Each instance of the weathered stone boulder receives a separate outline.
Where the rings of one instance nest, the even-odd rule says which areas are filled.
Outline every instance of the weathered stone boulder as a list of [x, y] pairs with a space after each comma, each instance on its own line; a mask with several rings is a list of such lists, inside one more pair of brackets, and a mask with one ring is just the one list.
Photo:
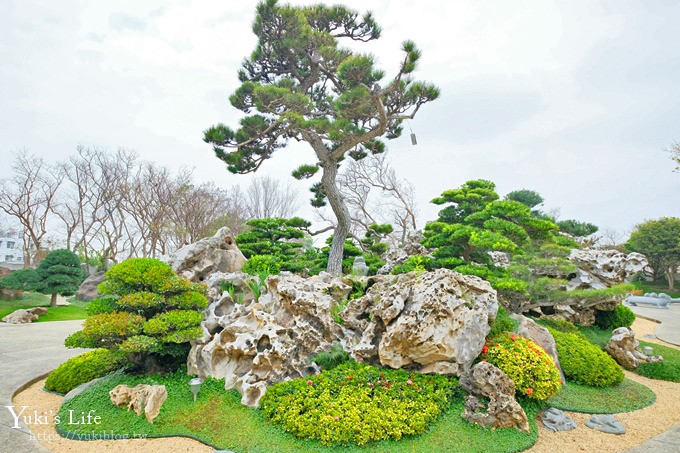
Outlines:
[[639, 347], [639, 342], [635, 339], [635, 335], [633, 330], [627, 327], [621, 327], [616, 329], [612, 332], [612, 336], [605, 347], [605, 351], [609, 354], [625, 369], [632, 370], [638, 367], [640, 363], [651, 362], [658, 362], [664, 359], [660, 356], [647, 356]]
[[[466, 397], [465, 408], [462, 417], [472, 423], [477, 423], [483, 427], [502, 428], [514, 427], [526, 433], [530, 431], [528, 420], [526, 414], [514, 397], [515, 393], [515, 384], [502, 370], [487, 362], [479, 362], [471, 368], [469, 374], [463, 377], [460, 382], [461, 386], [472, 394]], [[488, 406], [482, 402], [482, 398], [488, 399]]]
[[[311, 374], [320, 369], [309, 358], [320, 351], [328, 351], [334, 343], [338, 343], [357, 360], [396, 368], [403, 367], [413, 370], [460, 375], [467, 371], [480, 352], [497, 310], [495, 291], [483, 280], [442, 269], [435, 272], [369, 277], [366, 295], [347, 302], [351, 282], [324, 273], [307, 279], [287, 273], [266, 278], [266, 288], [256, 301], [245, 282], [255, 277], [237, 273], [211, 275], [206, 280], [212, 302], [206, 311], [202, 325], [204, 337], [194, 342], [188, 358], [188, 372], [202, 378], [209, 376], [225, 379], [225, 388], [235, 388], [241, 393], [243, 405], [256, 406], [270, 384]], [[342, 325], [330, 313], [341, 310]]]
[[422, 232], [412, 232], [403, 243], [397, 244], [392, 244], [387, 251], [382, 257], [386, 264], [378, 270], [378, 274], [383, 275], [389, 274], [395, 266], [403, 264], [409, 257], [416, 256], [427, 256], [430, 252], [420, 243], [423, 238]]
[[238, 248], [231, 232], [227, 226], [219, 229], [213, 237], [201, 239], [195, 243], [184, 246], [178, 250], [168, 258], [168, 263], [176, 273], [195, 282], [204, 280], [210, 274], [216, 272], [239, 272], [247, 260]]
[[378, 278], [363, 297], [350, 301], [347, 308], [341, 315], [345, 322], [344, 326], [362, 336], [359, 344], [352, 348], [351, 354], [358, 360], [396, 368], [407, 368], [425, 373], [435, 373], [462, 376], [467, 372], [483, 346], [490, 327], [490, 322], [495, 318], [498, 308], [496, 293], [487, 282], [477, 277], [464, 275], [445, 269], [420, 274], [412, 273]]
[[584, 422], [587, 427], [593, 429], [603, 432], [611, 434], [616, 434], [620, 435], [626, 433], [626, 430], [623, 424], [618, 421], [614, 416], [610, 415], [594, 415], [589, 419]]
[[643, 272], [648, 268], [649, 264], [645, 256], [638, 253], [625, 254], [615, 250], [573, 249], [568, 259], [579, 267], [575, 276], [569, 280], [568, 290], [581, 289], [603, 289], [621, 283], [630, 282], [637, 273]]
[[167, 397], [167, 391], [165, 385], [152, 385], [140, 384], [132, 388], [123, 384], [117, 386], [109, 392], [110, 399], [115, 406], [119, 407], [123, 407], [127, 406], [128, 411], [132, 409], [139, 416], [144, 412], [146, 418], [149, 423], [153, 424], [154, 419], [159, 415], [162, 406]]
[[559, 360], [555, 341], [548, 329], [537, 324], [534, 320], [519, 314], [512, 314], [509, 316], [519, 322], [517, 330], [517, 334], [524, 337], [532, 340], [544, 349], [553, 359], [560, 373], [561, 379], [563, 386], [566, 382], [565, 377]]
[[550, 431], [554, 432], [571, 430], [577, 428], [577, 425], [575, 421], [562, 411], [556, 408], [548, 408], [543, 413], [541, 420], [544, 427]]
[[20, 309], [2, 318], [2, 321], [11, 324], [19, 324], [30, 323], [39, 319], [39, 316], [47, 313], [48, 309], [45, 307], [36, 307], [29, 309]]
[[98, 292], [97, 288], [100, 283], [104, 281], [105, 277], [105, 272], [98, 272], [86, 278], [80, 286], [78, 290], [75, 294], [75, 296], [78, 300], [87, 301], [95, 300], [98, 296]]

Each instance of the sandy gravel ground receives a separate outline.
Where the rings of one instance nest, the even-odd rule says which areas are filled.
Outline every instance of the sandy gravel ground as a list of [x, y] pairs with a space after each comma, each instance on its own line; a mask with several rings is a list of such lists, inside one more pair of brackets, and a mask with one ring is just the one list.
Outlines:
[[[638, 446], [651, 438], [680, 423], [680, 383], [673, 383], [648, 379], [626, 372], [626, 377], [641, 383], [652, 389], [658, 395], [655, 404], [643, 409], [627, 413], [617, 414], [616, 418], [623, 423], [627, 430], [626, 434], [620, 435], [605, 434], [585, 427], [584, 422], [590, 415], [575, 413], [568, 413], [580, 426], [576, 429], [568, 432], [556, 433], [545, 430], [541, 425], [539, 440], [529, 452], [542, 453], [594, 451], [601, 452], [621, 452]], [[160, 451], [173, 453], [184, 452], [213, 452], [214, 450], [195, 440], [183, 438], [140, 439], [93, 441], [79, 441], [65, 439], [59, 436], [52, 425], [31, 425], [32, 431], [46, 448], [55, 453], [70, 452], [100, 452], [104, 451], [154, 453]], [[31, 412], [36, 408], [41, 415], [56, 414], [60, 405], [61, 397], [42, 391], [45, 380], [40, 380], [15, 396], [14, 404], [20, 406], [29, 406]], [[655, 326], [654, 322], [638, 318], [633, 326], [636, 333], [636, 337], [651, 342], [664, 343], [657, 340], [643, 338], [643, 334], [653, 334]]]

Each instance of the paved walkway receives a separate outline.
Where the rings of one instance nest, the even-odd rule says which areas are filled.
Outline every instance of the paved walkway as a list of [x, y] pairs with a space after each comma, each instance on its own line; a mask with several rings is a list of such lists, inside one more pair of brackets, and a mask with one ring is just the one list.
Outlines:
[[[12, 325], [0, 322], [0, 451], [13, 452], [46, 452], [20, 419], [19, 429], [14, 428], [15, 418], [6, 406], [11, 406], [13, 394], [26, 383], [44, 375], [69, 358], [81, 353], [85, 350], [64, 348], [63, 342], [68, 335], [81, 328], [82, 321], [61, 321], [19, 325]], [[33, 411], [29, 408], [22, 415], [32, 415]]]
[[[671, 304], [669, 309], [665, 309], [642, 306], [634, 306], [628, 305], [634, 313], [638, 316], [660, 322], [655, 329], [655, 334], [657, 338], [671, 344], [680, 346], [680, 304]], [[680, 451], [680, 425], [676, 425], [665, 432], [651, 439], [635, 449], [628, 450], [626, 453], [646, 453], [650, 452], [659, 453], [675, 453]]]

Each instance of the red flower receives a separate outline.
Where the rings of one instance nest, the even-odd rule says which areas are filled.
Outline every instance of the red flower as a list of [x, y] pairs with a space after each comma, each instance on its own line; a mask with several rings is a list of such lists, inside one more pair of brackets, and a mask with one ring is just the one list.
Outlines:
[[527, 387], [526, 392], [527, 395], [531, 395], [533, 393], [533, 389], [532, 388], [528, 388]]
[[308, 380], [307, 383], [308, 386], [312, 386], [313, 385], [313, 381], [312, 380]]
[[484, 345], [482, 349], [482, 354], [486, 355], [488, 351], [489, 347], [486, 345]]
[[413, 384], [412, 380], [408, 379], [410, 380], [407, 380], [407, 385], [409, 385], [409, 386]]
[[486, 359], [482, 359], [482, 362], [487, 362], [487, 360]]

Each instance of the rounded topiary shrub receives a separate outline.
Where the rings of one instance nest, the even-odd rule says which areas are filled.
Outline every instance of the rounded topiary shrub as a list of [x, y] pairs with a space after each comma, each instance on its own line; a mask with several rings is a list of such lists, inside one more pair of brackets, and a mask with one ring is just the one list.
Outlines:
[[618, 305], [613, 311], [597, 311], [596, 314], [595, 324], [600, 328], [606, 330], [613, 330], [622, 327], [630, 327], [635, 320], [636, 316], [631, 309], [623, 305]]
[[272, 274], [279, 274], [281, 267], [281, 262], [278, 257], [271, 255], [252, 255], [243, 266], [242, 271], [251, 275]]
[[597, 346], [589, 342], [582, 334], [561, 332], [549, 327], [550, 332], [554, 337], [562, 370], [568, 380], [584, 385], [599, 387], [611, 386], [622, 382], [625, 374], [615, 360]]
[[455, 379], [439, 375], [423, 375], [400, 370], [390, 370], [349, 362], [317, 375], [276, 384], [270, 387], [260, 401], [260, 408], [267, 419], [298, 437], [315, 439], [326, 445], [353, 443], [359, 445], [386, 439], [399, 440], [404, 436], [424, 433], [448, 404], [452, 393], [457, 384]]
[[104, 349], [96, 349], [72, 358], [63, 363], [52, 372], [48, 377], [45, 383], [45, 389], [60, 393], [67, 393], [76, 387], [91, 380], [104, 376], [125, 366], [126, 360], [123, 354]]
[[487, 361], [499, 368], [515, 383], [516, 392], [533, 399], [544, 400], [559, 392], [561, 388], [561, 377], [558, 369], [551, 356], [532, 340], [510, 333], [503, 333], [490, 339], [482, 350], [482, 360]]

